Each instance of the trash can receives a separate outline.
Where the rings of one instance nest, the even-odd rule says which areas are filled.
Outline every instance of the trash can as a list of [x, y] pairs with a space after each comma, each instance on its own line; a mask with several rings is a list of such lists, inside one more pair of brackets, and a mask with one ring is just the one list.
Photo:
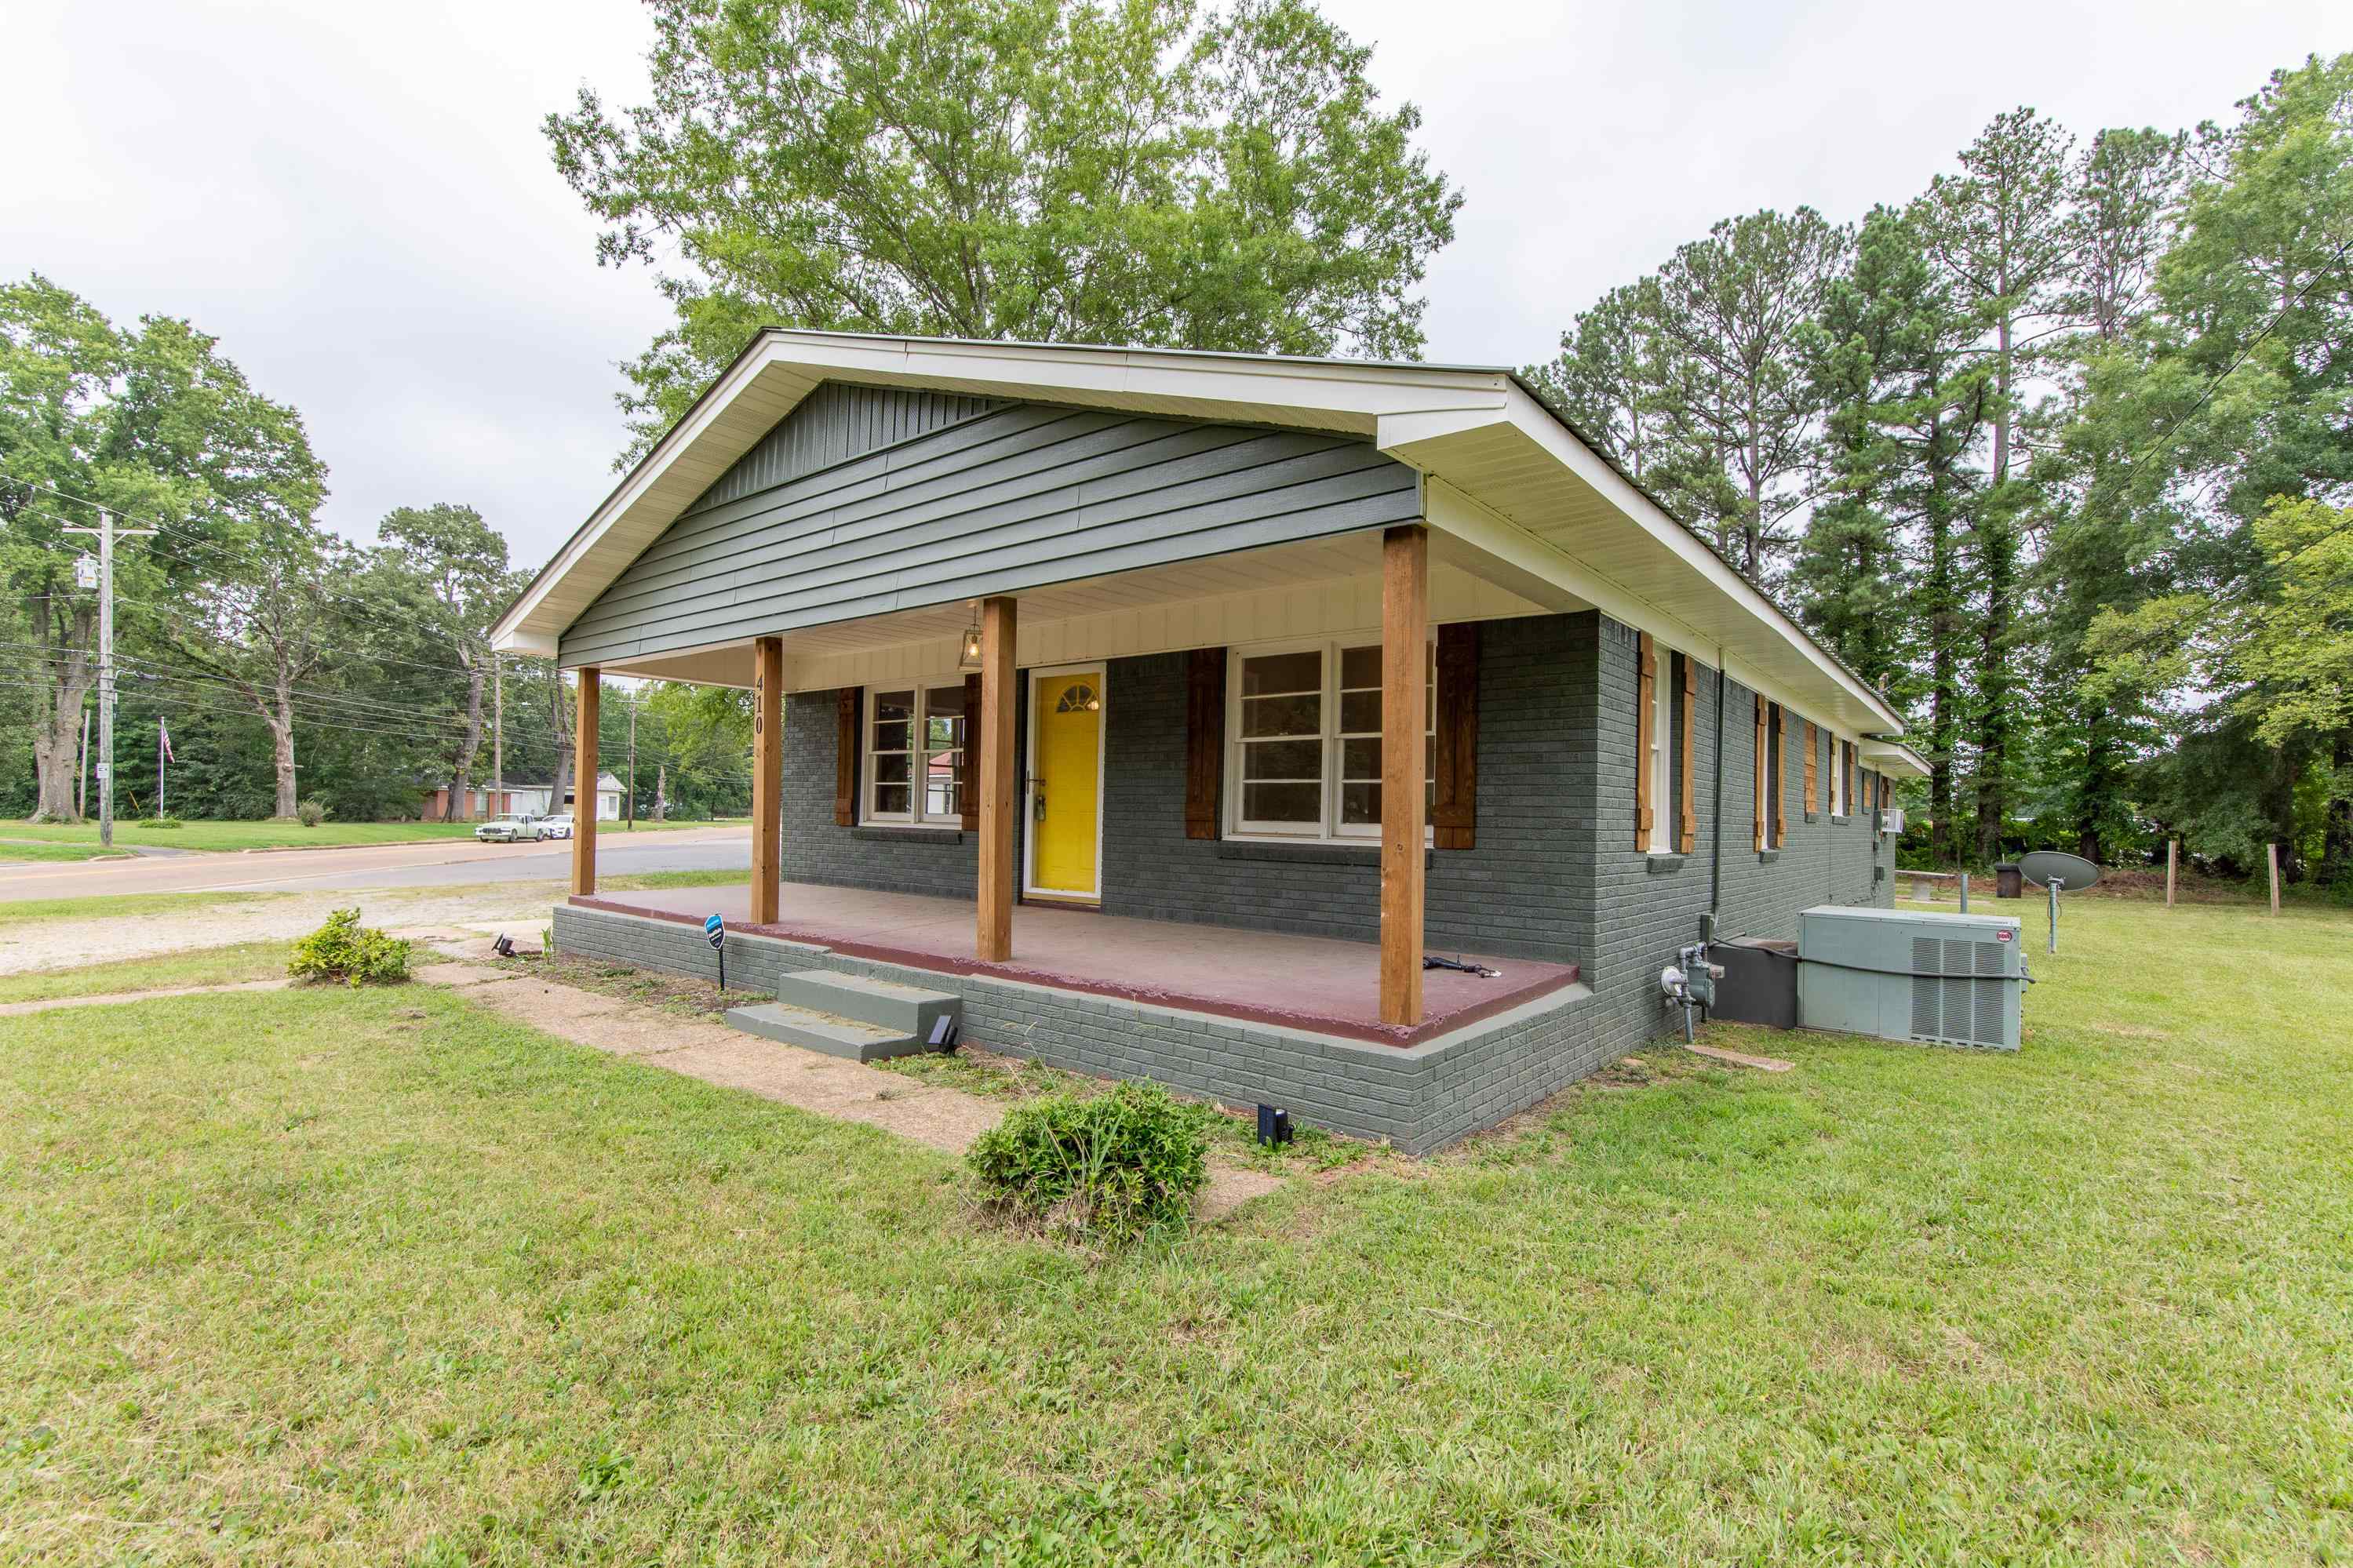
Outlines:
[[2023, 881], [2020, 865], [2016, 863], [2000, 863], [1995, 868], [1997, 878], [1997, 897], [2000, 899], [2021, 899], [2023, 895]]

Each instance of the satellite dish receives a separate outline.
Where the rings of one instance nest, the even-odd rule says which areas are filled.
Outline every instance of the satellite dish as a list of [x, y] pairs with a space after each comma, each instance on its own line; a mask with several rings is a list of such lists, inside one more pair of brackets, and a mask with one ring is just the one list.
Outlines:
[[2068, 890], [2081, 890], [2096, 884], [2101, 872], [2096, 864], [2079, 856], [2054, 850], [2042, 850], [2025, 854], [2018, 862], [2021, 875], [2029, 882], [2046, 887], [2058, 885]]
[[2079, 890], [2094, 886], [2099, 879], [2099, 867], [2088, 859], [2061, 851], [2046, 850], [2031, 852], [2020, 858], [2018, 864], [2022, 878], [2049, 889], [2049, 928], [2047, 951], [2055, 954], [2059, 916], [2060, 894], [2063, 889]]

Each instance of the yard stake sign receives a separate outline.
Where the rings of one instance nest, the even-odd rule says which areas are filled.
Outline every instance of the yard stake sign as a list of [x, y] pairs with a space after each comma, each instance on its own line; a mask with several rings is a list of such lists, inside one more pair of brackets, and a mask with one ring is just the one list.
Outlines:
[[714, 912], [707, 918], [703, 928], [708, 941], [718, 955], [718, 987], [723, 993], [725, 989], [724, 972], [724, 926], [723, 918]]

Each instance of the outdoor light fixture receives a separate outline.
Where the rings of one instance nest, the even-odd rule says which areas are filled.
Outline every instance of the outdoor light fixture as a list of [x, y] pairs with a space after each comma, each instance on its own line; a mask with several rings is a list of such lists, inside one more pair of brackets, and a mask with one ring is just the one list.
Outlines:
[[976, 624], [967, 628], [963, 637], [959, 668], [968, 669], [979, 669], [982, 664], [982, 639], [980, 627]]
[[1291, 1111], [1262, 1103], [1257, 1107], [1259, 1142], [1263, 1146], [1271, 1147], [1290, 1143], [1294, 1140]]

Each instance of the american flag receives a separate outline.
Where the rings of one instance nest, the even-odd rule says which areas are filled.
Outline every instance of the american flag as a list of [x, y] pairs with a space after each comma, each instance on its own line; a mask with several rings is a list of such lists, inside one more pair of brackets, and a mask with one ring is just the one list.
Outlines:
[[168, 762], [176, 763], [176, 758], [173, 753], [167, 726], [164, 719], [159, 716], [159, 737], [164, 758]]

